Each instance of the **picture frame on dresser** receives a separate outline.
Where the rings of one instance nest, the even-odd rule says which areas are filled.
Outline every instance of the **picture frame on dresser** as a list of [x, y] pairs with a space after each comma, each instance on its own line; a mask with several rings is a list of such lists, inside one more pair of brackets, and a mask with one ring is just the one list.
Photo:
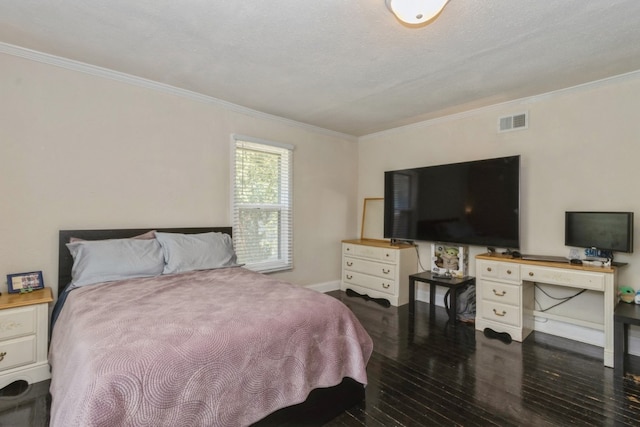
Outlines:
[[34, 271], [32, 272], [9, 274], [7, 276], [8, 293], [22, 293], [44, 288], [44, 284], [42, 271]]
[[388, 241], [388, 239], [384, 239], [384, 198], [364, 198], [363, 209], [361, 235], [361, 239], [366, 240], [373, 240]]

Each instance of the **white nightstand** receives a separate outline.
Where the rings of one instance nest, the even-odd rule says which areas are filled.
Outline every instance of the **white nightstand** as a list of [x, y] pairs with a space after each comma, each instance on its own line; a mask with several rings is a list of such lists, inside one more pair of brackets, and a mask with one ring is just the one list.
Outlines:
[[50, 371], [47, 358], [48, 346], [48, 335], [49, 315], [48, 304], [53, 301], [51, 288], [46, 288], [23, 294], [1, 294], [0, 299], [0, 389], [15, 381], [22, 380], [33, 383], [50, 379]]

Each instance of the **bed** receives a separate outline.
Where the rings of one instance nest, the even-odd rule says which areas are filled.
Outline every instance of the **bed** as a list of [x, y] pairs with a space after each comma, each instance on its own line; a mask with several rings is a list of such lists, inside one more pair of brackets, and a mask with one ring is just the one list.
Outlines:
[[[237, 264], [230, 244], [231, 228], [130, 229], [108, 230], [64, 230], [59, 233], [59, 297], [53, 315], [49, 359], [52, 369], [51, 392], [52, 398], [50, 426], [101, 426], [126, 425], [173, 426], [319, 425], [363, 399], [366, 382], [366, 364], [372, 352], [372, 340], [350, 310], [335, 298], [250, 271]], [[215, 253], [214, 259], [189, 259], [196, 255]], [[109, 258], [111, 263], [95, 263], [96, 257]], [[158, 245], [164, 266], [158, 266]]]

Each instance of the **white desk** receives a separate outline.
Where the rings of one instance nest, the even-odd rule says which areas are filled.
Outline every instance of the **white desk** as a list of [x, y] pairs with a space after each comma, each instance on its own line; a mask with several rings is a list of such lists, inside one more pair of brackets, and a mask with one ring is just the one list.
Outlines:
[[[604, 331], [604, 366], [614, 367], [614, 309], [617, 302], [617, 267], [595, 267], [517, 259], [493, 254], [476, 255], [476, 329], [482, 330], [490, 328], [498, 332], [508, 332], [515, 341], [523, 341], [534, 328], [534, 317], [546, 318]], [[595, 319], [590, 319], [588, 309], [578, 313], [559, 314], [562, 310], [557, 310], [555, 314], [535, 310], [534, 299], [534, 287], [535, 283], [554, 285], [578, 289], [586, 289], [592, 293], [602, 293], [602, 316], [597, 315]]]

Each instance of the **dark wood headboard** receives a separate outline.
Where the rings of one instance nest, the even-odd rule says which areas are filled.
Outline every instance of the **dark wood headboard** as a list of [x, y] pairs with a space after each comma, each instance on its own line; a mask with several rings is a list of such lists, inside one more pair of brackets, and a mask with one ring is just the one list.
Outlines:
[[228, 234], [232, 237], [232, 227], [190, 227], [186, 228], [155, 228], [133, 229], [113, 229], [91, 230], [59, 230], [59, 259], [58, 282], [58, 296], [62, 293], [65, 288], [71, 281], [71, 274], [73, 263], [73, 258], [65, 245], [69, 242], [71, 237], [87, 240], [98, 240], [124, 238], [128, 238], [143, 234], [151, 230], [166, 232], [192, 234], [210, 232], [219, 232]]

